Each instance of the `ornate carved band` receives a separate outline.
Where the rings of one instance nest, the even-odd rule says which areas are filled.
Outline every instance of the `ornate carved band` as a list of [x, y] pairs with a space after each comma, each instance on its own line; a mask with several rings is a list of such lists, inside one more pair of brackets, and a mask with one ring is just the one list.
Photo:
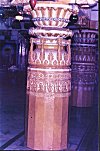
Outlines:
[[34, 21], [55, 21], [59, 22], [57, 21], [68, 23], [70, 21], [68, 19], [60, 18], [56, 18], [50, 17], [52, 18], [42, 17], [39, 17], [31, 19]]
[[83, 85], [89, 85], [87, 84], [91, 85], [95, 85], [94, 84], [96, 81], [96, 73], [94, 72], [89, 73], [91, 72], [72, 72], [72, 83], [75, 83]]
[[71, 30], [67, 29], [62, 29], [61, 27], [61, 29], [48, 27], [42, 28], [32, 28], [34, 27], [30, 28], [29, 33], [29, 34], [33, 36], [37, 36], [39, 38], [43, 38], [48, 39], [46, 38], [51, 39], [56, 39], [61, 38], [72, 37], [72, 35], [73, 35]]
[[65, 2], [65, 4], [61, 2], [45, 1], [43, 3], [40, 1], [39, 1], [34, 8], [35, 9], [31, 11], [32, 17], [33, 17], [35, 22], [34, 22], [36, 26], [43, 27], [57, 27], [61, 28], [62, 27], [66, 27], [68, 24], [70, 16], [72, 13], [77, 14], [78, 12], [78, 8], [73, 7], [72, 5], [67, 5]]
[[81, 63], [79, 64], [85, 63], [89, 64], [94, 65], [96, 61], [96, 55], [97, 47], [95, 46], [87, 46], [89, 47], [81, 46], [76, 46], [78, 47], [73, 46], [71, 47], [72, 49], [72, 61], [75, 63], [73, 64], [77, 63]]
[[42, 97], [46, 98], [47, 96], [47, 100], [48, 102], [48, 97], [52, 100], [51, 98], [53, 97], [53, 99], [56, 97], [65, 97], [70, 95], [71, 87], [71, 75], [70, 70], [64, 70], [60, 69], [56, 70], [50, 69], [52, 70], [48, 69], [41, 69], [43, 70], [39, 69], [38, 70], [35, 68], [28, 68], [27, 85], [27, 92], [32, 94], [33, 95], [38, 97]]
[[[44, 44], [44, 40], [41, 45], [37, 46], [35, 50], [33, 52], [33, 48], [34, 44], [33, 45], [34, 40], [35, 39], [31, 38], [31, 45], [29, 55], [29, 61], [28, 59], [29, 65], [33, 66], [31, 65], [35, 65], [35, 67], [40, 67], [41, 65], [41, 68], [50, 68], [48, 67], [57, 68], [69, 68], [69, 67], [71, 63], [71, 56], [70, 45], [70, 41], [71, 40], [67, 41], [67, 45], [66, 50], [62, 45], [61, 47], [58, 43], [57, 46], [56, 44], [57, 48], [52, 47], [52, 43], [49, 44], [51, 45], [48, 45]], [[68, 43], [69, 41], [69, 45]], [[47, 46], [49, 47], [46, 47]]]
[[74, 46], [76, 44], [80, 45], [81, 44], [86, 44], [84, 45], [88, 44], [91, 45], [89, 44], [94, 44], [96, 46], [97, 45], [98, 37], [98, 31], [88, 30], [82, 30], [80, 33], [77, 29], [77, 31], [74, 31], [73, 42]]

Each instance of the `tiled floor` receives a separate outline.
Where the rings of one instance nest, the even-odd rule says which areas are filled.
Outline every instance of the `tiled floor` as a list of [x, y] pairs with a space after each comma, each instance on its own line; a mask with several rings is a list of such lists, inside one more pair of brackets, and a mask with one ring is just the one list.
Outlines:
[[[3, 150], [32, 150], [28, 148], [27, 148], [25, 144], [24, 132], [25, 118], [25, 74], [21, 73], [21, 74], [16, 76], [0, 70], [0, 149]], [[98, 141], [97, 122], [97, 105], [96, 105], [92, 108], [78, 108], [72, 107], [70, 108], [69, 117], [69, 147], [68, 151], [97, 151], [98, 149]], [[84, 143], [86, 139], [91, 141], [89, 141], [88, 143]], [[93, 132], [93, 136], [92, 133], [90, 137], [90, 134], [92, 132]], [[94, 129], [96, 131], [91, 131]], [[85, 147], [85, 150], [82, 149]], [[13, 80], [12, 77], [12, 75], [13, 76]]]

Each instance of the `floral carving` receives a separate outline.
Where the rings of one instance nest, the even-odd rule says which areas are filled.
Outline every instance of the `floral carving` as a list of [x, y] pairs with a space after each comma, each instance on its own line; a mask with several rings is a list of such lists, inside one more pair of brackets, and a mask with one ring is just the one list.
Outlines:
[[45, 70], [41, 72], [40, 71], [36, 72], [37, 71], [32, 71], [28, 70], [27, 83], [27, 92], [33, 94], [33, 95], [37, 95], [37, 93], [39, 98], [41, 94], [42, 97], [44, 97], [48, 95], [50, 96], [50, 94], [54, 94], [53, 97], [60, 97], [64, 96], [62, 97], [69, 95], [69, 94], [71, 90], [71, 84], [70, 79], [71, 81], [71, 76], [70, 72], [62, 71], [64, 72], [58, 71], [53, 72], [55, 71], [51, 72], [53, 71], [48, 72]]

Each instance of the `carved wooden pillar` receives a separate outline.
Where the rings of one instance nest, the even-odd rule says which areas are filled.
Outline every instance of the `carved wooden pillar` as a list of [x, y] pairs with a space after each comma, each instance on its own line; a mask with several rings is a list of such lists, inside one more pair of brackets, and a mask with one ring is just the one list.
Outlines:
[[[27, 86], [29, 106], [27, 107], [29, 108], [28, 115], [28, 125], [27, 142], [27, 146], [36, 150], [56, 150], [65, 149], [67, 146], [68, 123], [68, 107], [70, 91], [71, 77], [69, 65], [70, 65], [70, 49], [66, 52], [64, 48], [65, 47], [60, 46], [59, 40], [56, 42], [58, 42], [56, 46], [52, 46], [52, 41], [48, 47], [46, 43], [47, 41], [48, 40], [41, 39], [43, 43], [42, 45], [37, 45], [35, 50], [33, 52], [33, 43], [35, 42], [33, 38], [31, 40], [30, 58], [29, 61], [28, 73], [28, 77]], [[70, 45], [70, 42], [66, 44]]]
[[[28, 104], [27, 109], [28, 107], [27, 134], [27, 146], [35, 150], [62, 150], [67, 148], [68, 138], [68, 111], [69, 97], [71, 89], [71, 80], [70, 65], [71, 61], [70, 40], [63, 39], [72, 36], [72, 32], [68, 29], [61, 28], [67, 26], [68, 22], [67, 22], [69, 18], [73, 11], [69, 5], [58, 3], [60, 2], [42, 2], [37, 2], [36, 6], [32, 12], [34, 19], [36, 25], [40, 27], [36, 28], [31, 28], [29, 33], [32, 37], [30, 40], [31, 47], [30, 45], [29, 59], [28, 61], [29, 63], [27, 81], [27, 88]], [[37, 36], [34, 39], [33, 36]]]
[[93, 30], [83, 30], [80, 32], [77, 30], [72, 32], [74, 32], [74, 33], [72, 45], [71, 49], [72, 51], [72, 85], [71, 100], [71, 104], [72, 106], [83, 107], [88, 107], [92, 106], [94, 97], [94, 90], [96, 79], [97, 74], [96, 67], [96, 63], [97, 43], [97, 38], [96, 40], [97, 35], [97, 31]]

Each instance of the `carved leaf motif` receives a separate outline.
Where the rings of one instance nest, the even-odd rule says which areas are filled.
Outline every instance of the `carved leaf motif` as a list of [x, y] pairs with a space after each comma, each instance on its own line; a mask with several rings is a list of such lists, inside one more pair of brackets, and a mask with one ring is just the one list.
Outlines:
[[53, 65], [57, 65], [57, 61], [55, 60], [53, 63]]
[[44, 65], [48, 65], [49, 64], [48, 60], [45, 60], [44, 63]]
[[65, 65], [65, 61], [63, 59], [60, 63], [61, 65]]
[[32, 58], [34, 62], [35, 62], [35, 61], [37, 58], [37, 53], [33, 53], [33, 54]]
[[28, 60], [29, 64], [31, 61], [31, 52], [29, 50], [29, 55]]
[[64, 53], [64, 58], [65, 62], [67, 59], [67, 55], [68, 54]]
[[41, 64], [40, 60], [38, 58], [36, 61], [36, 64]]
[[44, 79], [44, 74], [40, 73], [39, 73], [37, 77], [39, 79]]
[[48, 56], [48, 60], [50, 61], [50, 64], [54, 58], [53, 54], [50, 52]]
[[[34, 71], [30, 72], [29, 70], [28, 74], [29, 78], [30, 78], [28, 82], [29, 87], [27, 87], [27, 92], [30, 93], [30, 91], [33, 95], [37, 96], [37, 93], [39, 93], [39, 97], [40, 97], [40, 93], [44, 99], [49, 101], [49, 98], [51, 102], [52, 99], [52, 93], [55, 93], [55, 96], [60, 97], [64, 96], [63, 95], [67, 96], [70, 90], [70, 73], [64, 72], [66, 73], [58, 72], [55, 75], [54, 71], [52, 74], [51, 72], [45, 75], [45, 73], [38, 72], [38, 73]], [[45, 97], [45, 93], [46, 95], [48, 97]]]

